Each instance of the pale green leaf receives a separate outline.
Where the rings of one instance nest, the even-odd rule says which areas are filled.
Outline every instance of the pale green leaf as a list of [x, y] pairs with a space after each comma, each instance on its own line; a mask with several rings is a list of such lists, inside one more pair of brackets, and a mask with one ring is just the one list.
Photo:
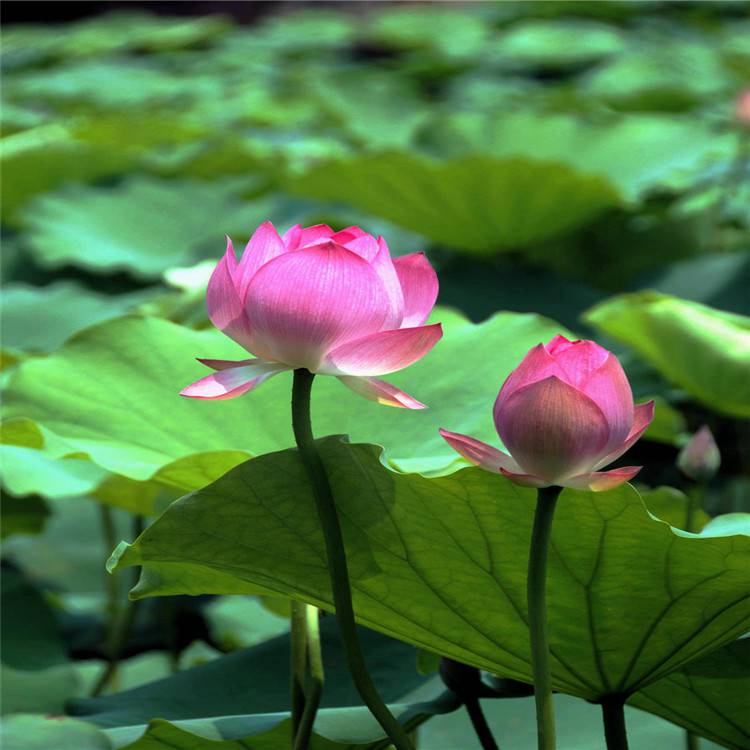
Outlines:
[[653, 292], [641, 292], [618, 296], [604, 301], [585, 313], [584, 320], [601, 331], [632, 347], [668, 380], [708, 406], [720, 412], [739, 417], [750, 417], [750, 318], [722, 311], [697, 303]]

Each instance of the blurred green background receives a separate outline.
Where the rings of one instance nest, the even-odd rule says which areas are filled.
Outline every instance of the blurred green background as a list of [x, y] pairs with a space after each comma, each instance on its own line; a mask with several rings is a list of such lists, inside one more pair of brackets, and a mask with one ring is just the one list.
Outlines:
[[[711, 513], [748, 509], [750, 383], [750, 124], [737, 118], [736, 99], [750, 84], [750, 4], [743, 2], [560, 2], [413, 3], [215, 3], [210, 14], [206, 3], [68, 4], [80, 20], [34, 24], [31, 9], [8, 14], [1, 36], [2, 275], [2, 373], [11, 393], [29, 364], [53, 354], [71, 335], [93, 324], [128, 313], [161, 317], [191, 328], [207, 328], [203, 299], [207, 278], [229, 234], [240, 248], [259, 223], [270, 218], [281, 231], [294, 223], [356, 224], [387, 239], [393, 255], [426, 249], [441, 278], [440, 302], [480, 322], [499, 310], [539, 313], [584, 336], [596, 336], [620, 355], [639, 399], [657, 396], [659, 422], [632, 454], [632, 463], [646, 463], [643, 482], [681, 484], [673, 459], [689, 433], [707, 421], [716, 434], [723, 456], [723, 473], [711, 486], [707, 503]], [[87, 694], [104, 668], [107, 608], [116, 607], [127, 582], [116, 579], [114, 595], [101, 570], [112, 539], [132, 538], [132, 509], [158, 509], [175, 496], [174, 487], [129, 488], [16, 410], [3, 429], [5, 570], [3, 593], [37, 613], [42, 659], [3, 657], [5, 711], [59, 712], [67, 698]], [[287, 623], [251, 599], [178, 600], [156, 601], [140, 609], [127, 667], [109, 690], [127, 688], [284, 632]], [[570, 703], [561, 728], [562, 748], [599, 747], [598, 720]], [[451, 714], [427, 725], [425, 747], [448, 748], [468, 742], [466, 721]], [[656, 718], [633, 712], [641, 747], [663, 746], [680, 733]], [[500, 740], [527, 742], [517, 710], [495, 701]], [[2, 626], [5, 654], [12, 651], [26, 617]]]

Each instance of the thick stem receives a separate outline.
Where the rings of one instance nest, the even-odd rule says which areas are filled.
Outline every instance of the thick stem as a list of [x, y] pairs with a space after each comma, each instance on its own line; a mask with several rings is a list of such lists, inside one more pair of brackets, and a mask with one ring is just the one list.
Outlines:
[[290, 667], [291, 717], [293, 744], [298, 734], [301, 719], [305, 706], [305, 678], [307, 671], [307, 644], [306, 621], [306, 603], [291, 600], [290, 638], [291, 642]]
[[538, 489], [536, 508], [530, 548], [527, 583], [527, 598], [532, 670], [536, 708], [538, 745], [539, 750], [552, 750], [556, 747], [554, 708], [551, 685], [547, 628], [546, 595], [546, 578], [549, 541], [556, 503], [561, 490], [559, 486]]
[[687, 729], [685, 733], [686, 746], [687, 750], [699, 750], [700, 746], [700, 737]]
[[606, 743], [607, 750], [628, 750], [628, 745], [624, 713], [624, 706], [625, 700], [624, 696], [613, 695], [603, 699], [601, 703]]
[[306, 677], [304, 689], [304, 709], [295, 735], [293, 750], [307, 750], [310, 742], [314, 722], [320, 702], [324, 680], [324, 672], [322, 658], [319, 628], [319, 610], [311, 605], [303, 605], [305, 609], [305, 637], [307, 649], [306, 657]]
[[296, 442], [311, 485], [324, 538], [336, 616], [350, 672], [361, 698], [375, 717], [397, 750], [414, 750], [406, 731], [396, 720], [380, 697], [367, 670], [356, 629], [345, 549], [338, 515], [327, 474], [313, 437], [310, 412], [310, 396], [314, 375], [305, 369], [296, 369], [294, 373], [292, 404], [292, 421]]
[[499, 746], [496, 742], [482, 710], [479, 698], [474, 697], [464, 699], [464, 704], [468, 713], [474, 730], [483, 750], [499, 750]]

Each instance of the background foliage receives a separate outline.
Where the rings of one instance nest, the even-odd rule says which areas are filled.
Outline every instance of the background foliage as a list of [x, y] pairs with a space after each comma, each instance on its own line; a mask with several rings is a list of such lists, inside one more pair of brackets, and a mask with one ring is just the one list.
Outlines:
[[[649, 623], [634, 621], [629, 640], [604, 647], [630, 661], [629, 671], [565, 616], [557, 651], [585, 665], [576, 677], [559, 667], [557, 688], [595, 699], [620, 678], [633, 692], [628, 717], [633, 748], [682, 742], [676, 723], [726, 747], [750, 747], [745, 702], [750, 672], [741, 607], [722, 633], [708, 630], [709, 609], [747, 591], [745, 517], [712, 522], [700, 537], [684, 536], [690, 487], [673, 466], [677, 450], [699, 425], [709, 423], [722, 451], [722, 470], [707, 489], [693, 532], [718, 514], [750, 512], [748, 437], [750, 365], [750, 128], [734, 120], [734, 98], [750, 80], [749, 7], [745, 2], [550, 2], [305, 5], [243, 26], [221, 16], [167, 17], [120, 10], [67, 25], [7, 25], [2, 33], [2, 274], [3, 481], [2, 678], [5, 747], [74, 749], [286, 747], [286, 595], [328, 601], [324, 583], [303, 555], [222, 570], [222, 549], [172, 549], [192, 523], [180, 495], [199, 489], [208, 499], [258, 465], [247, 458], [289, 448], [288, 380], [282, 375], [248, 398], [215, 404], [181, 401], [177, 390], [201, 374], [195, 355], [236, 357], [236, 345], [210, 328], [202, 305], [206, 281], [227, 234], [242, 243], [260, 222], [353, 224], [384, 235], [395, 255], [425, 249], [440, 273], [444, 339], [431, 355], [393, 380], [433, 408], [407, 416], [357, 399], [333, 382], [316, 387], [314, 418], [318, 435], [344, 433], [385, 450], [327, 442], [330, 451], [360, 452], [377, 482], [397, 482], [393, 503], [433, 510], [408, 538], [446, 534], [439, 508], [469, 488], [485, 521], [441, 542], [465, 576], [511, 587], [488, 598], [499, 613], [488, 642], [472, 601], [425, 602], [449, 582], [400, 576], [413, 611], [384, 615], [361, 604], [362, 619], [401, 639], [521, 680], [527, 677], [514, 594], [524, 562], [513, 556], [488, 574], [485, 560], [463, 557], [460, 541], [481, 550], [485, 533], [508, 555], [529, 519], [519, 510], [500, 531], [494, 525], [524, 498], [503, 496], [499, 515], [481, 508], [508, 488], [462, 465], [435, 432], [440, 425], [495, 442], [489, 407], [503, 379], [528, 348], [560, 331], [596, 338], [619, 353], [639, 399], [657, 398], [656, 421], [627, 462], [645, 465], [636, 490], [624, 488], [560, 523], [559, 612], [579, 601], [640, 617], [670, 604], [669, 586], [690, 587], [691, 564], [713, 583], [684, 600], [659, 637], [684, 639], [668, 670], [635, 636]], [[424, 748], [468, 746], [475, 740], [454, 698], [425, 666], [435, 661], [404, 642], [364, 629], [368, 654], [382, 693], [412, 725], [420, 724]], [[328, 680], [315, 748], [383, 747], [343, 672], [330, 619], [324, 618]], [[567, 556], [589, 554], [565, 545], [585, 527], [598, 540], [597, 512], [624, 512], [606, 549], [606, 565], [628, 572], [626, 538], [638, 537], [644, 562], [616, 602], [595, 585], [580, 587], [563, 570]], [[485, 707], [502, 746], [532, 747], [534, 732], [530, 700], [501, 688]], [[365, 541], [374, 524], [392, 546], [401, 531], [359, 506], [351, 509], [354, 566], [366, 589], [388, 561]], [[560, 748], [600, 748], [599, 716], [595, 707], [559, 694]], [[130, 540], [169, 505], [169, 512], [119, 560], [150, 563], [138, 590], [199, 594], [125, 601], [134, 580], [129, 568], [107, 577], [103, 564], [119, 540]], [[88, 698], [106, 672], [120, 626], [131, 620], [120, 666], [100, 697]], [[447, 476], [433, 485], [418, 477], [393, 478], [392, 469]], [[437, 630], [417, 624], [423, 607], [440, 615]], [[258, 510], [254, 525], [273, 533], [273, 516]], [[308, 515], [298, 514], [302, 537], [315, 535]], [[179, 556], [179, 581], [161, 558]], [[263, 460], [285, 465], [294, 457], [276, 452]], [[220, 535], [222, 516], [200, 521]], [[675, 548], [668, 571], [656, 558]], [[497, 643], [516, 653], [499, 659]]]

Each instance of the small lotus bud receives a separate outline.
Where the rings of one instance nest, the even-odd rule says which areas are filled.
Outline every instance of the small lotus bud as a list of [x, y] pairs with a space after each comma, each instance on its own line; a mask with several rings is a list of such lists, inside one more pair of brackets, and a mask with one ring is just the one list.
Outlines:
[[694, 481], [701, 482], [707, 482], [715, 475], [720, 466], [721, 458], [719, 450], [712, 433], [708, 426], [704, 425], [697, 431], [679, 453], [677, 460], [677, 466], [685, 475]]
[[735, 121], [740, 125], [746, 127], [750, 127], [750, 89], [744, 89], [739, 95], [736, 100], [734, 114]]

